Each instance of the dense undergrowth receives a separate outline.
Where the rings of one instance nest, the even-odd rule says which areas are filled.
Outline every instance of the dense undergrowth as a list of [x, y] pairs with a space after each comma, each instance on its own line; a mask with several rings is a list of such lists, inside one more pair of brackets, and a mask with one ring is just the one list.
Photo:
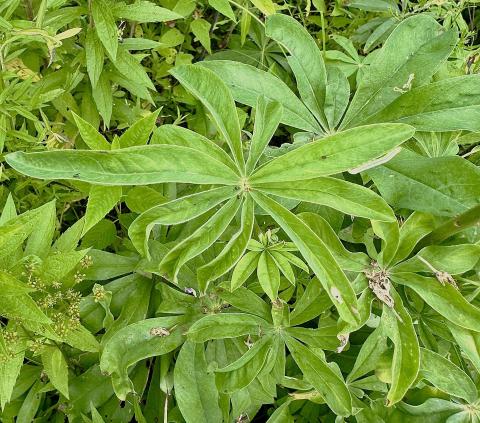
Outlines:
[[283, 0], [126, 0], [3, 0], [0, 4], [0, 422], [262, 422], [455, 423], [480, 422], [480, 90], [477, 0]]

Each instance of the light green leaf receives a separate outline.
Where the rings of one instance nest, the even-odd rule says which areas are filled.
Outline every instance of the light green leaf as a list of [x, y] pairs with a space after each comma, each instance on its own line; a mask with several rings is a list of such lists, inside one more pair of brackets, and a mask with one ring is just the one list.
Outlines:
[[328, 127], [327, 126], [324, 110], [325, 97], [326, 93], [327, 75], [323, 58], [317, 45], [314, 40], [305, 28], [293, 18], [287, 15], [281, 14], [275, 14], [267, 19], [265, 31], [267, 36], [275, 40], [287, 49], [291, 56], [287, 58], [295, 76], [300, 97], [324, 128]]
[[315, 118], [305, 106], [283, 81], [272, 74], [243, 63], [223, 60], [201, 61], [198, 66], [206, 67], [216, 73], [224, 82], [230, 88], [235, 100], [248, 106], [255, 107], [259, 96], [280, 103], [283, 107], [282, 123], [303, 130], [316, 133], [323, 132]]
[[[190, 236], [173, 247], [165, 256], [162, 260], [159, 266], [159, 272], [166, 278], [177, 284], [177, 276], [180, 269], [186, 262], [199, 255], [209, 247], [221, 236], [235, 216], [238, 210], [241, 205], [241, 201], [236, 197], [231, 199], [224, 205], [205, 223], [194, 232]], [[205, 293], [206, 286], [201, 290]]]
[[303, 180], [330, 175], [353, 169], [390, 151], [412, 137], [414, 131], [412, 127], [406, 125], [390, 124], [372, 125], [360, 127], [337, 133], [304, 145], [269, 162], [254, 173], [250, 179], [251, 184], [288, 181]]
[[234, 21], [236, 21], [235, 15], [230, 5], [228, 0], [208, 0], [209, 5], [218, 11], [225, 16], [229, 18]]
[[324, 108], [324, 112], [329, 129], [332, 130], [339, 124], [348, 105], [350, 96], [350, 86], [347, 78], [343, 72], [336, 66], [329, 66], [327, 69], [327, 79], [325, 93]]
[[403, 305], [401, 297], [396, 293], [394, 289], [390, 289], [390, 293], [394, 301], [394, 312], [387, 305], [383, 305], [382, 321], [381, 321], [386, 334], [392, 341], [394, 345], [394, 351], [391, 371], [392, 375], [392, 382], [387, 395], [387, 406], [390, 406], [402, 400], [404, 396], [416, 379], [419, 371], [420, 361], [420, 355], [419, 346], [417, 338], [410, 314]]
[[35, 255], [43, 259], [48, 255], [53, 239], [55, 233], [57, 220], [56, 217], [56, 204], [54, 200], [45, 205], [41, 220], [39, 222], [28, 239], [24, 252], [24, 256], [31, 255]]
[[197, 274], [200, 290], [205, 291], [209, 282], [218, 278], [230, 270], [241, 258], [245, 251], [252, 234], [254, 223], [254, 203], [250, 196], [244, 199], [242, 209], [241, 224], [239, 229], [216, 258], [207, 264], [201, 267], [197, 270]]
[[416, 87], [427, 83], [451, 53], [457, 41], [457, 36], [454, 30], [446, 31], [436, 22], [434, 18], [426, 14], [420, 14], [406, 19], [398, 25], [388, 38], [383, 47], [365, 72], [340, 128], [345, 128], [360, 125], [375, 113], [384, 108], [412, 86]]
[[365, 123], [374, 122], [396, 122], [409, 124], [421, 131], [437, 131], [441, 132], [457, 130], [480, 131], [479, 117], [480, 113], [480, 103], [479, 99], [480, 91], [480, 75], [470, 75], [453, 78], [444, 79], [437, 82], [414, 89], [403, 95], [380, 112], [368, 119]]
[[128, 78], [136, 83], [152, 90], [155, 90], [155, 87], [143, 67], [139, 62], [133, 55], [129, 53], [127, 49], [122, 47], [118, 49], [117, 57], [114, 62], [114, 66], [120, 73], [120, 74], [128, 76]]
[[145, 256], [148, 256], [148, 241], [149, 235], [154, 225], [158, 224], [165, 225], [172, 225], [186, 222], [199, 216], [226, 200], [236, 195], [237, 191], [231, 187], [220, 187], [194, 194], [153, 207], [140, 215], [129, 227], [129, 236], [136, 249]]
[[456, 325], [450, 324], [448, 327], [454, 338], [457, 343], [462, 351], [471, 362], [477, 371], [480, 372], [480, 333], [476, 331], [470, 330]]
[[103, 69], [104, 59], [104, 51], [101, 42], [93, 28], [89, 27], [87, 31], [85, 43], [85, 54], [87, 67], [87, 71], [91, 82], [92, 88], [95, 88], [99, 79]]
[[391, 272], [391, 279], [396, 283], [407, 286], [414, 290], [421, 298], [437, 312], [448, 320], [457, 325], [466, 329], [477, 331], [480, 326], [480, 310], [476, 307], [468, 302], [456, 288], [449, 284], [443, 285], [435, 278], [426, 277], [411, 273], [399, 273]]
[[117, 28], [114, 16], [112, 12], [112, 5], [109, 0], [95, 0], [92, 4], [92, 13], [95, 24], [95, 29], [99, 39], [101, 41], [107, 52], [111, 57], [114, 62], [116, 58], [118, 45], [118, 35]]
[[295, 275], [291, 265], [289, 261], [282, 253], [278, 251], [273, 250], [269, 251], [277, 266], [280, 271], [292, 285], [295, 285]]
[[194, 342], [199, 343], [214, 339], [234, 338], [250, 334], [255, 335], [262, 333], [268, 332], [271, 326], [268, 322], [258, 316], [242, 313], [224, 313], [218, 314], [208, 315], [195, 322], [190, 328], [187, 333], [188, 339]]
[[329, 177], [321, 177], [299, 182], [273, 182], [262, 184], [259, 183], [254, 185], [256, 189], [268, 194], [316, 204], [325, 205], [341, 211], [346, 214], [362, 217], [369, 219], [390, 222], [396, 222], [395, 215], [389, 206], [382, 198], [372, 191], [360, 185], [354, 184], [337, 178]]
[[252, 4], [260, 10], [263, 14], [267, 15], [267, 16], [275, 13], [275, 5], [272, 0], [250, 0]]
[[41, 356], [45, 372], [54, 387], [63, 395], [68, 399], [69, 398], [68, 381], [68, 366], [64, 356], [59, 348], [55, 346], [46, 346], [42, 352]]
[[109, 126], [112, 113], [113, 106], [112, 85], [110, 80], [105, 71], [103, 71], [94, 90], [92, 90], [92, 95], [99, 113], [102, 117], [106, 126]]
[[[185, 88], [201, 101], [211, 115], [215, 124], [230, 148], [239, 169], [243, 173], [245, 164], [244, 163], [241, 139], [241, 130], [234, 101], [230, 91], [221, 78], [211, 71], [203, 67], [191, 65], [184, 65], [173, 69], [170, 72]], [[211, 90], [213, 85], [216, 90]]]
[[275, 261], [271, 255], [268, 251], [263, 251], [260, 255], [257, 267], [257, 275], [260, 285], [265, 293], [267, 294], [271, 301], [275, 301], [277, 299], [280, 282], [280, 276], [279, 269]]
[[182, 18], [184, 16], [165, 8], [161, 7], [150, 1], [137, 1], [132, 4], [125, 4], [124, 2], [120, 2], [114, 6], [113, 13], [116, 17], [138, 22], [138, 23], [171, 21]]
[[150, 113], [146, 116], [136, 122], [123, 133], [118, 139], [118, 148], [124, 148], [145, 145], [148, 143], [149, 138], [153, 131], [155, 127], [156, 121], [159, 114], [160, 110]]
[[199, 18], [193, 20], [190, 24], [190, 28], [192, 32], [201, 44], [207, 51], [210, 55], [212, 53], [211, 48], [211, 43], [210, 34], [211, 24], [203, 18]]
[[260, 256], [258, 252], [254, 251], [250, 251], [241, 258], [235, 267], [232, 274], [231, 283], [231, 290], [233, 291], [243, 285], [248, 278], [254, 271], [257, 267]]
[[127, 148], [111, 151], [90, 151], [72, 150], [31, 153], [15, 152], [6, 156], [7, 162], [19, 172], [41, 179], [70, 179], [83, 181], [101, 185], [130, 185], [153, 184], [165, 182], [181, 182], [195, 184], [214, 184], [237, 185], [239, 177], [230, 168], [202, 153], [189, 148], [169, 145], [154, 145]]
[[89, 197], [85, 214], [85, 223], [83, 229], [82, 236], [86, 233], [101, 220], [105, 217], [110, 210], [120, 201], [122, 194], [122, 187], [108, 186], [110, 187], [95, 185], [90, 188]]
[[174, 380], [175, 398], [183, 417], [187, 423], [214, 423], [222, 421], [222, 413], [218, 403], [219, 399], [219, 395], [215, 383], [215, 376], [213, 372], [209, 371], [205, 356], [204, 348], [203, 344], [194, 343], [187, 341], [182, 347], [175, 363], [174, 376]]
[[184, 342], [183, 329], [179, 326], [182, 322], [183, 317], [179, 316], [169, 316], [149, 319], [134, 323], [121, 329], [112, 336], [105, 345], [100, 360], [100, 367], [102, 371], [111, 375], [113, 385], [115, 392], [119, 399], [125, 400], [127, 394], [133, 391], [133, 385], [128, 376], [128, 368], [139, 361], [149, 357], [162, 355], [174, 350]]
[[387, 202], [395, 207], [419, 211], [441, 216], [450, 216], [460, 213], [477, 204], [480, 197], [480, 169], [468, 161], [460, 157], [442, 157], [430, 158], [424, 157], [410, 151], [404, 150], [397, 156], [384, 165], [367, 171], [369, 175]]
[[344, 381], [328, 364], [325, 360], [301, 343], [290, 337], [286, 337], [285, 341], [295, 361], [301, 370], [305, 377], [323, 397], [328, 405], [336, 415], [343, 416], [349, 416], [352, 412], [352, 400], [348, 389]]
[[420, 366], [420, 375], [431, 383], [436, 387], [445, 392], [456, 397], [462, 398], [471, 403], [475, 402], [478, 396], [476, 387], [470, 377], [462, 370], [450, 361], [437, 353], [424, 348], [420, 348], [421, 355]]
[[250, 174], [254, 169], [257, 163], [275, 132], [280, 122], [283, 112], [283, 108], [281, 104], [275, 101], [266, 100], [263, 96], [259, 96], [257, 102], [255, 109], [255, 118], [254, 129], [250, 147], [249, 154], [246, 165], [247, 174]]
[[296, 245], [308, 264], [317, 276], [334, 304], [343, 320], [353, 323], [357, 322], [359, 318], [357, 300], [353, 288], [338, 264], [324, 243], [306, 224], [293, 214], [275, 201], [257, 192], [252, 192], [253, 198], [264, 210], [270, 214]]
[[88, 122], [73, 112], [72, 113], [73, 117], [78, 128], [81, 136], [83, 140], [91, 150], [110, 150], [111, 146], [99, 132]]
[[382, 268], [386, 268], [390, 265], [397, 252], [399, 243], [400, 235], [399, 229], [397, 221], [391, 222], [371, 221], [372, 227], [375, 234], [382, 240], [381, 247], [381, 251], [376, 258]]

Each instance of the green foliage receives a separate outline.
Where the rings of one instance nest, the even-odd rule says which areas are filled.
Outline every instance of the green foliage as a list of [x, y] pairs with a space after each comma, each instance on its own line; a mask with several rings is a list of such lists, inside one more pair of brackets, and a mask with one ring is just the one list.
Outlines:
[[388, 0], [274, 2], [269, 0], [87, 1], [6, 0], [0, 7], [0, 248], [0, 421], [139, 422], [314, 422], [477, 421], [480, 410], [478, 393], [480, 365], [480, 252], [479, 87], [475, 31], [478, 17], [474, 1], [417, 2]]

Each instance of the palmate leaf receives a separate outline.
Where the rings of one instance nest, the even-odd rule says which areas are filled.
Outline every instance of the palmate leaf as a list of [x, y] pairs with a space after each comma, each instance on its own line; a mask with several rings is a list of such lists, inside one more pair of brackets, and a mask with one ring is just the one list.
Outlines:
[[32, 177], [47, 179], [73, 179], [101, 185], [132, 185], [153, 184], [165, 182], [178, 182], [204, 184], [215, 184], [236, 185], [239, 178], [232, 169], [203, 153], [183, 146], [165, 145], [133, 147], [111, 151], [85, 151], [75, 150], [32, 153], [14, 152], [6, 156], [7, 163], [18, 171]]

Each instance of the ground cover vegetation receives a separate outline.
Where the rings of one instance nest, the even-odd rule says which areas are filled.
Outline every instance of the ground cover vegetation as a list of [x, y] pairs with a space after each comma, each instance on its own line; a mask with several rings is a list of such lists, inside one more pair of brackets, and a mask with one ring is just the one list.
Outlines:
[[480, 423], [480, 53], [478, 0], [126, 0], [2, 0], [0, 12], [0, 422], [237, 423], [255, 422]]

